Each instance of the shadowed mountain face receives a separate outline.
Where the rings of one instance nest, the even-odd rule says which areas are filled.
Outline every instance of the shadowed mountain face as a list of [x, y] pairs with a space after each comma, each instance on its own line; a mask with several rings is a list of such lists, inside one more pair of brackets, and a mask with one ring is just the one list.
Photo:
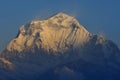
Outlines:
[[6, 50], [1, 53], [0, 62], [0, 80], [53, 80], [120, 80], [119, 73], [120, 75], [120, 51], [118, 47], [112, 41], [108, 40], [105, 39], [104, 36], [100, 35], [94, 35], [89, 32], [81, 25], [79, 23], [76, 19], [66, 14], [62, 13], [59, 13], [54, 16], [46, 20], [36, 21], [31, 21], [31, 22], [27, 24], [22, 26], [19, 31], [17, 36], [9, 43], [6, 49]]

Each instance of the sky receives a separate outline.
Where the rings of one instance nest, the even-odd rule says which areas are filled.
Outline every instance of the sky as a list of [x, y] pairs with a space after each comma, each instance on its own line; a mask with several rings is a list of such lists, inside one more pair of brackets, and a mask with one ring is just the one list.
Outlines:
[[70, 15], [75, 17], [80, 23], [82, 25], [91, 33], [96, 34], [104, 34], [106, 38], [113, 41], [120, 47], [120, 8], [120, 0], [0, 0], [0, 50], [3, 50], [12, 39], [16, 36], [21, 25], [25, 24], [33, 20], [40, 19], [42, 20], [47, 18], [50, 16], [60, 12], [63, 12]]

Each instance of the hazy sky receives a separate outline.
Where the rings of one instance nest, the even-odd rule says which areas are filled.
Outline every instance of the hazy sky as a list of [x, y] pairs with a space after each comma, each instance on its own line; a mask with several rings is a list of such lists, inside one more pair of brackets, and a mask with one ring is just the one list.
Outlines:
[[8, 44], [10, 40], [16, 36], [19, 28], [22, 25], [32, 20], [39, 19], [45, 19], [50, 16], [59, 12], [63, 12], [73, 16], [77, 18], [80, 23], [90, 32], [95, 34], [102, 33], [106, 35], [107, 39], [113, 40], [116, 43], [120, 46], [120, 0], [0, 0], [0, 49], [4, 49], [7, 44]]

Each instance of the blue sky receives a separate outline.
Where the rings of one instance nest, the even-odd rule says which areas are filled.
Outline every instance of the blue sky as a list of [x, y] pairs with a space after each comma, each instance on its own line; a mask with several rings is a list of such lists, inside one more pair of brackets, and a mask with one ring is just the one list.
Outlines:
[[106, 38], [112, 40], [120, 47], [120, 8], [120, 0], [0, 0], [0, 49], [4, 49], [11, 39], [15, 37], [17, 33], [20, 26], [32, 20], [39, 19], [45, 19], [50, 16], [59, 12], [63, 12], [73, 16], [77, 18], [80, 23], [81, 24], [90, 32], [94, 34], [98, 34], [100, 33], [105, 34]]

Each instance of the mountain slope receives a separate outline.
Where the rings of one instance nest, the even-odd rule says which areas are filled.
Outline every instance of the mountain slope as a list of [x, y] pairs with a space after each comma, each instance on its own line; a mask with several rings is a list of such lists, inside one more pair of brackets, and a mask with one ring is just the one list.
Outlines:
[[37, 21], [32, 21], [26, 25], [24, 25], [21, 27], [17, 37], [11, 41], [9, 45], [7, 46], [7, 50], [10, 51], [16, 51], [20, 52], [27, 49], [27, 48], [31, 48], [36, 46], [37, 48], [41, 48], [48, 52], [52, 51], [53, 52], [63, 52], [67, 50], [70, 46], [76, 47], [83, 43], [87, 41], [90, 35], [90, 34], [84, 27], [79, 24], [77, 20], [72, 17], [62, 13], [60, 13], [52, 17], [47, 20]]
[[108, 40], [106, 40], [104, 36], [100, 35], [94, 35], [90, 33], [81, 25], [79, 23], [76, 19], [66, 14], [62, 13], [59, 13], [46, 20], [42, 20], [32, 21], [31, 22], [27, 24], [22, 26], [19, 31], [17, 36], [9, 43], [5, 51], [4, 50], [0, 56], [0, 73], [2, 77], [0, 75], [0, 79], [2, 80], [6, 79], [7, 80], [14, 80], [12, 79], [19, 80], [67, 80], [65, 79], [72, 80], [103, 80], [119, 80], [120, 78], [118, 74], [120, 73], [120, 51], [118, 47], [112, 41]]

